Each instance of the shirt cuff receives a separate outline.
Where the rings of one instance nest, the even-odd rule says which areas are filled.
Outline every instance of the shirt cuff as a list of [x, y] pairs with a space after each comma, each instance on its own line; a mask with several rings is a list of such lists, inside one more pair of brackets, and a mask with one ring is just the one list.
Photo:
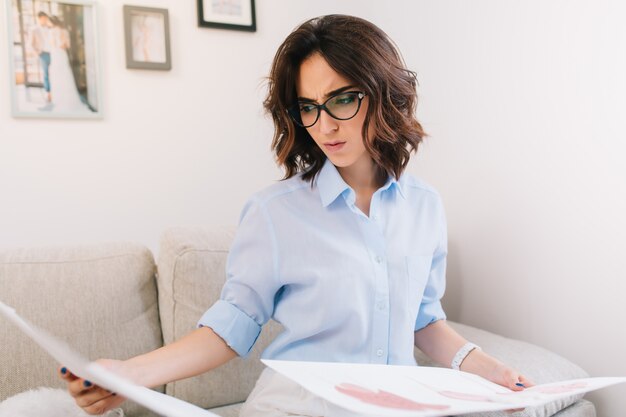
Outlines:
[[415, 324], [415, 331], [421, 330], [421, 329], [434, 322], [440, 320], [445, 320], [446, 316], [440, 301], [436, 301], [436, 302], [421, 304], [418, 315]]
[[249, 354], [261, 331], [261, 326], [249, 316], [232, 304], [223, 300], [219, 300], [210, 308], [205, 312], [198, 322], [198, 327], [209, 327], [225, 341], [239, 356], [244, 358]]

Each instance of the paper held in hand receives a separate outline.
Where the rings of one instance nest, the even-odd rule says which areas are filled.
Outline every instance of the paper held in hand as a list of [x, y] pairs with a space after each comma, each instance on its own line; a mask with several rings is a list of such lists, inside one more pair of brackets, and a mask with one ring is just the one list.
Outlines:
[[478, 412], [516, 409], [541, 405], [566, 397], [578, 395], [612, 385], [626, 382], [626, 377], [589, 378], [563, 381], [539, 385], [516, 392], [469, 373], [444, 368], [363, 364], [331, 363], [261, 360], [269, 367], [296, 382], [312, 393], [332, 403], [357, 415], [383, 417], [422, 417], [447, 416]]
[[0, 301], [0, 315], [3, 315], [51, 355], [60, 364], [70, 369], [72, 373], [135, 402], [160, 415], [167, 417], [220, 417], [215, 414], [194, 405], [135, 384], [114, 374], [95, 363], [87, 360], [74, 351], [66, 344], [32, 325], [23, 319], [10, 307]]

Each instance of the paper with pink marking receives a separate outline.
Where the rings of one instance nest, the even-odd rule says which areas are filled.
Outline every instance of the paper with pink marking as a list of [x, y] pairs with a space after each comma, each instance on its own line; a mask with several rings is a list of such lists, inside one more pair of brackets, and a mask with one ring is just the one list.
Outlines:
[[626, 377], [584, 378], [539, 385], [516, 392], [469, 373], [444, 368], [405, 366], [263, 360], [267, 366], [296, 382], [312, 393], [334, 404], [352, 412], [364, 415], [410, 417], [427, 417], [446, 416], [470, 413], [515, 409], [541, 405], [563, 398], [582, 394], [605, 387], [626, 382]]
[[[14, 309], [0, 301], [0, 316], [4, 316], [60, 363], [67, 367], [75, 374], [137, 403], [162, 416], [169, 417], [220, 417], [215, 414], [189, 403], [135, 384], [86, 359], [74, 351], [65, 343], [31, 324], [18, 315]], [[0, 354], [3, 354], [1, 345]]]

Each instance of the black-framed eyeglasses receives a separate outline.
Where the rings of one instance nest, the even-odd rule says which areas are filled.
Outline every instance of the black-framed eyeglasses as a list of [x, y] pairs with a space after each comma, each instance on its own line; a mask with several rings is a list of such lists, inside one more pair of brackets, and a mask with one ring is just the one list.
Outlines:
[[287, 109], [287, 112], [297, 125], [306, 128], [313, 126], [319, 119], [321, 110], [325, 111], [332, 117], [338, 120], [348, 120], [356, 116], [361, 106], [361, 103], [366, 94], [358, 91], [349, 91], [336, 94], [328, 98], [324, 103], [318, 104], [311, 102], [305, 102], [301, 101]]

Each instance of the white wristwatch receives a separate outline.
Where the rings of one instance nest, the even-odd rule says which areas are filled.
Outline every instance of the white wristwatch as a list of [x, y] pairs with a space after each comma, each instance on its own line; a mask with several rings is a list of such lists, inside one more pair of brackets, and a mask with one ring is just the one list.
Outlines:
[[458, 350], [451, 362], [451, 368], [456, 370], [460, 370], [461, 365], [464, 360], [471, 351], [475, 349], [481, 350], [481, 348], [475, 344], [468, 342]]

